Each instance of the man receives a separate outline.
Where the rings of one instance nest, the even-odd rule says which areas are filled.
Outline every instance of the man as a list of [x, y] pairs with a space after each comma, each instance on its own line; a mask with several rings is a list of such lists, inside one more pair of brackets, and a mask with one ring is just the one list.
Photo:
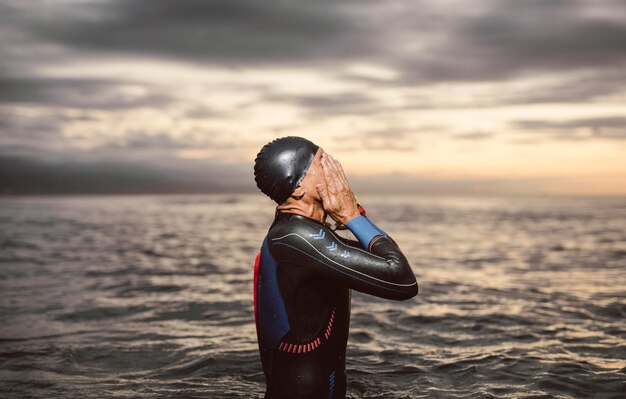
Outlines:
[[[255, 159], [255, 178], [258, 188], [278, 204], [275, 217], [257, 257], [254, 274], [254, 309], [260, 355], [267, 384], [265, 399], [329, 399], [346, 398], [345, 358], [350, 316], [351, 289], [388, 299], [405, 300], [414, 297], [418, 291], [416, 279], [406, 259], [394, 241], [361, 213], [340, 163], [310, 141], [299, 137], [285, 137], [266, 144]], [[346, 240], [335, 235], [324, 223], [327, 215], [349, 228], [359, 242]]]

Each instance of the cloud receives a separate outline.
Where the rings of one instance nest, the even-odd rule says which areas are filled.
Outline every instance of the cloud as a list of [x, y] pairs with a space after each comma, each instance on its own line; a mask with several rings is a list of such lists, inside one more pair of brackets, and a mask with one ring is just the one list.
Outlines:
[[422, 125], [413, 123], [409, 121], [401, 120], [391, 117], [383, 117], [376, 118], [376, 122], [338, 133], [333, 135], [332, 140], [335, 144], [337, 148], [343, 151], [362, 151], [374, 153], [382, 151], [397, 153], [411, 153], [419, 150], [421, 142], [424, 137], [435, 135], [449, 135], [451, 132], [448, 126], [427, 124]]
[[576, 140], [586, 140], [600, 138], [622, 140], [626, 139], [626, 117], [620, 116], [614, 116], [612, 117], [584, 118], [565, 121], [533, 120], [518, 120], [511, 123], [513, 128], [525, 131], [538, 132], [548, 132], [550, 136], [557, 139]]
[[262, 99], [267, 102], [289, 104], [300, 108], [309, 114], [310, 117], [320, 117], [332, 115], [357, 115], [377, 113], [386, 108], [378, 101], [365, 93], [354, 91], [352, 92], [345, 92], [322, 95], [305, 95], [270, 93], [263, 95]]
[[[163, 0], [113, 0], [86, 3], [72, 1], [39, 3], [39, 10], [15, 1], [4, 4], [5, 22], [33, 40], [91, 52], [124, 53], [174, 59], [183, 59], [234, 67], [244, 65], [290, 63], [304, 67], [308, 61], [325, 68], [362, 61], [371, 61], [399, 74], [399, 79], [377, 80], [381, 84], [411, 84], [448, 81], [491, 81], [530, 72], [565, 71], [588, 69], [612, 69], [626, 62], [626, 21], [623, 2], [615, 0], [582, 1], [572, 0], [515, 0], [423, 2], [396, 0], [383, 5], [370, 1], [310, 1], [198, 0], [175, 1]], [[364, 79], [356, 73], [354, 79]], [[374, 85], [377, 79], [368, 79]]]
[[537, 81], [522, 78], [501, 83], [496, 85], [493, 92], [484, 100], [475, 99], [465, 106], [474, 106], [495, 107], [505, 105], [560, 103], [587, 103], [595, 101], [601, 101], [608, 96], [625, 94], [623, 84], [626, 80], [626, 72], [618, 68], [601, 71], [589, 71], [577, 73], [556, 72]]
[[492, 137], [493, 135], [494, 134], [483, 132], [474, 132], [470, 133], [463, 133], [455, 134], [454, 137], [463, 140], [471, 141], [475, 141], [484, 140]]
[[517, 0], [422, 2], [395, 0], [383, 5], [370, 1], [305, 1], [203, 0], [170, 1], [166, 0], [112, 0], [93, 2], [39, 2], [37, 9], [18, 1], [5, 2], [2, 7], [4, 23], [35, 41], [60, 45], [87, 51], [151, 55], [155, 57], [185, 59], [233, 66], [292, 62], [300, 65], [313, 61], [334, 65], [360, 60], [369, 60], [402, 73], [397, 83], [471, 80], [494, 80], [528, 71], [610, 67], [625, 62], [626, 21], [623, 17], [624, 4], [617, 0], [597, 0], [592, 3], [573, 0]]
[[62, 134], [62, 125], [67, 122], [66, 116], [57, 114], [45, 113], [36, 113], [10, 112], [0, 108], [0, 154], [25, 154], [36, 155], [40, 157], [46, 157], [46, 154], [61, 150], [67, 153], [66, 141]]
[[213, 161], [184, 161], [177, 159], [163, 159], [158, 163], [119, 161], [78, 160], [69, 158], [52, 160], [44, 160], [37, 158], [4, 154], [0, 153], [0, 195], [35, 194], [72, 194], [76, 193], [99, 194], [171, 193], [209, 193], [226, 191], [231, 192], [255, 192], [252, 170], [249, 165], [233, 164], [226, 165]]
[[71, 107], [85, 109], [100, 109], [109, 110], [142, 107], [161, 107], [169, 103], [174, 99], [152, 87], [130, 82], [96, 79], [64, 78], [22, 77], [6, 77], [0, 77], [0, 104], [43, 104], [58, 107]]
[[[468, 13], [457, 12], [443, 13], [435, 20], [440, 24], [441, 36], [416, 52], [399, 54], [392, 61], [403, 73], [402, 84], [439, 81], [491, 81], [530, 73], [563, 72], [589, 69], [610, 71], [626, 62], [626, 53], [622, 51], [626, 44], [626, 23], [624, 3], [613, 0], [606, 0], [592, 3], [573, 0], [556, 0], [547, 2], [540, 0], [496, 0], [489, 2], [464, 2], [466, 6], [477, 5], [476, 9]], [[418, 34], [419, 19], [411, 28]]]
[[23, 24], [31, 34], [39, 39], [90, 51], [123, 52], [152, 55], [157, 57], [194, 59], [209, 62], [238, 62], [300, 60], [319, 57], [319, 53], [340, 55], [340, 51], [357, 51], [361, 47], [367, 47], [367, 42], [358, 42], [338, 48], [335, 43], [351, 40], [356, 27], [354, 20], [346, 17], [339, 6], [333, 2], [323, 1], [314, 2], [273, 0], [262, 2], [251, 0], [190, 0], [180, 1], [158, 0], [114, 0], [105, 2], [62, 2], [45, 4], [45, 13], [12, 4], [19, 9]]
[[[281, 134], [300, 134], [326, 141], [332, 150], [378, 152], [410, 164], [412, 155], [428, 144], [443, 156], [437, 160], [421, 157], [425, 167], [464, 171], [453, 164], [461, 146], [486, 153], [503, 142], [495, 132], [510, 126], [513, 135], [542, 146], [549, 140], [623, 140], [623, 117], [617, 116], [626, 97], [626, 4], [619, 0], [453, 0], [422, 2], [411, 0], [266, 1], [246, 0], [0, 0], [0, 155], [20, 157], [18, 164], [29, 170], [31, 163], [47, 161], [50, 169], [63, 168], [59, 162], [71, 159], [84, 163], [86, 169], [136, 163], [152, 170], [160, 160], [179, 172], [196, 169], [181, 158], [206, 158], [214, 169], [229, 174], [230, 167], [219, 159], [248, 160], [263, 142]], [[361, 154], [349, 154], [358, 162]]]
[[[208, 126], [204, 120], [189, 119], [185, 116], [180, 121], [176, 112], [170, 111], [171, 115], [162, 114], [158, 108], [135, 110], [131, 108], [121, 110], [116, 108], [111, 110], [95, 109], [67, 109], [49, 106], [10, 105], [0, 109], [0, 153], [26, 156], [49, 160], [56, 160], [69, 158], [88, 160], [159, 160], [166, 156], [170, 157], [185, 151], [203, 152], [207, 156], [219, 158], [221, 153], [225, 158], [229, 155], [228, 151], [239, 151], [257, 143], [258, 138], [242, 136], [227, 129]], [[180, 114], [186, 113], [184, 108]]]

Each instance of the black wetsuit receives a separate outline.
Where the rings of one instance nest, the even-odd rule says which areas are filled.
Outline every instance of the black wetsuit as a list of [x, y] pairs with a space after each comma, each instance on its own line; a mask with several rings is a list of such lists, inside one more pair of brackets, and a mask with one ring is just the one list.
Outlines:
[[388, 299], [403, 300], [416, 296], [418, 289], [415, 277], [406, 259], [394, 241], [362, 215], [354, 219], [347, 225], [359, 240], [360, 244], [339, 237], [321, 223], [299, 215], [277, 212], [275, 219], [264, 241], [255, 266], [254, 281], [254, 307], [258, 341], [263, 368], [267, 381], [266, 399], [332, 399], [345, 398], [346, 390], [345, 357], [350, 318], [351, 289]]

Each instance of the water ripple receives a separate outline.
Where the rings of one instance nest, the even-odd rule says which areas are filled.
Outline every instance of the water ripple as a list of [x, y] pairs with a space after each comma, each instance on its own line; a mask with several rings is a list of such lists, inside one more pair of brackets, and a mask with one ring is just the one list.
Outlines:
[[[252, 311], [252, 262], [273, 215], [272, 205], [259, 195], [188, 196], [7, 198], [0, 201], [0, 390], [3, 398], [262, 398], [264, 386]], [[349, 399], [451, 398], [622, 398], [626, 388], [626, 273], [626, 201], [621, 198], [542, 198], [362, 197], [370, 216], [400, 243], [420, 280], [420, 296], [407, 302], [388, 301], [354, 292], [347, 359]]]

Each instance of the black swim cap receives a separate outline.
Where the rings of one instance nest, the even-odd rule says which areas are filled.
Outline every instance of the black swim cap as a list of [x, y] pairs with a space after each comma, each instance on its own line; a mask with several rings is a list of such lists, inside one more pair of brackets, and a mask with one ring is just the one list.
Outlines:
[[289, 136], [277, 139], [265, 145], [258, 154], [255, 160], [254, 173], [256, 183], [260, 190], [280, 205], [288, 199], [300, 183], [306, 174], [319, 147], [310, 141], [300, 137]]

